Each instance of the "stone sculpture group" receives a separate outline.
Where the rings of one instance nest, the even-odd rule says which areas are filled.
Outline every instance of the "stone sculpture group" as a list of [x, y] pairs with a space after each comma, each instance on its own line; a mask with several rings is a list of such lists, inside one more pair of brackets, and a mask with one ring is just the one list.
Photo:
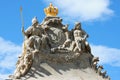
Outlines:
[[[49, 7], [45, 10], [48, 15], [40, 24], [36, 16], [32, 20], [32, 25], [25, 30], [22, 27], [22, 32], [24, 35], [23, 49], [21, 54], [22, 55], [18, 57], [18, 60], [16, 64], [16, 69], [14, 72], [14, 74], [9, 76], [12, 79], [19, 79], [23, 76], [27, 74], [27, 73], [30, 69], [33, 63], [33, 62], [40, 63], [43, 61], [55, 63], [67, 63], [74, 62], [74, 64], [77, 60], [77, 62], [81, 63], [82, 60], [86, 62], [82, 63], [86, 65], [84, 66], [83, 64], [82, 67], [92, 67], [95, 71], [97, 73], [103, 77], [104, 78], [108, 78], [110, 77], [106, 75], [106, 71], [102, 72], [103, 67], [101, 66], [97, 66], [99, 59], [98, 57], [94, 57], [91, 53], [91, 51], [89, 43], [87, 42], [88, 34], [82, 29], [81, 24], [80, 22], [76, 22], [75, 25], [72, 30], [68, 30], [69, 25], [68, 24], [64, 25], [62, 24], [62, 20], [61, 18], [56, 16], [58, 12], [57, 8], [55, 8], [57, 11], [57, 13], [52, 12], [51, 14], [49, 11], [46, 10], [52, 9], [50, 8], [54, 9], [51, 3]], [[83, 55], [88, 56], [84, 58], [83, 59]], [[52, 15], [54, 16], [49, 16]], [[79, 65], [81, 66], [80, 63]]]

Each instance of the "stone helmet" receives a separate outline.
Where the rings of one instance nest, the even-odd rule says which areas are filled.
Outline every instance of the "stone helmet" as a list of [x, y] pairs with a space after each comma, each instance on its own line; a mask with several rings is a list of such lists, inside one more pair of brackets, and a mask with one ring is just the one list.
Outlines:
[[80, 22], [76, 22], [75, 24], [75, 28], [73, 29], [81, 29], [81, 23]]
[[32, 20], [32, 25], [33, 25], [37, 23], [38, 23], [37, 17], [34, 17]]

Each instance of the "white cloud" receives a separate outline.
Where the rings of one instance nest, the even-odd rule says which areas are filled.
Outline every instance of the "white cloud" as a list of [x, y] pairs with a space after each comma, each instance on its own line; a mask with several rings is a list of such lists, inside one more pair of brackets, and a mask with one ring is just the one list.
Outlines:
[[105, 19], [105, 15], [107, 18], [107, 16], [111, 16], [113, 14], [113, 10], [109, 8], [110, 2], [110, 0], [44, 0], [48, 3], [49, 2], [51, 2], [56, 6], [59, 8], [59, 12], [60, 16], [64, 17], [71, 21], [75, 19], [75, 20], [82, 21], [89, 21], [98, 19], [102, 19], [104, 17]]
[[92, 50], [92, 54], [94, 54], [94, 55], [99, 57], [100, 59], [100, 64], [108, 64], [112, 66], [119, 66], [120, 68], [120, 49], [113, 48], [105, 47], [107, 46], [97, 45], [91, 45]]
[[9, 74], [0, 74], [0, 80], [5, 80], [9, 77], [7, 76], [11, 74]]
[[3, 79], [6, 75], [7, 77], [7, 74], [11, 73], [15, 67], [15, 64], [17, 60], [17, 56], [20, 54], [21, 50], [21, 46], [19, 46], [9, 41], [7, 41], [0, 37], [0, 79], [2, 77]]

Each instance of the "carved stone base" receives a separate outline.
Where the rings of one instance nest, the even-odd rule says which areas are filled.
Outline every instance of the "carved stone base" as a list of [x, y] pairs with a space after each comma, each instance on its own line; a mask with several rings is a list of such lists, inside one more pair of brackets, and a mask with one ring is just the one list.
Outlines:
[[[79, 56], [74, 54], [73, 52], [73, 54], [69, 53], [70, 54], [72, 55], [64, 54], [58, 54], [60, 53], [53, 54], [38, 52], [40, 53], [35, 53], [34, 56], [33, 64], [32, 64], [31, 68], [24, 77], [22, 77], [19, 79], [17, 80], [109, 80], [101, 77], [103, 76], [101, 76], [95, 72], [95, 71], [91, 66], [91, 64], [90, 66], [93, 56], [89, 53], [84, 53]], [[66, 57], [67, 56], [69, 57]]]

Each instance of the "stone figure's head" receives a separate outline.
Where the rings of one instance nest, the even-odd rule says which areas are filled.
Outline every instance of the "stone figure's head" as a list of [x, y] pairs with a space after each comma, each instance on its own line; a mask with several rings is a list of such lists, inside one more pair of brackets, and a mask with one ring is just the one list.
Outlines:
[[37, 17], [34, 17], [32, 20], [32, 25], [35, 25], [35, 27], [38, 23]]
[[80, 22], [76, 22], [75, 24], [75, 28], [73, 29], [78, 30], [79, 29], [80, 31], [81, 27], [81, 23]]

